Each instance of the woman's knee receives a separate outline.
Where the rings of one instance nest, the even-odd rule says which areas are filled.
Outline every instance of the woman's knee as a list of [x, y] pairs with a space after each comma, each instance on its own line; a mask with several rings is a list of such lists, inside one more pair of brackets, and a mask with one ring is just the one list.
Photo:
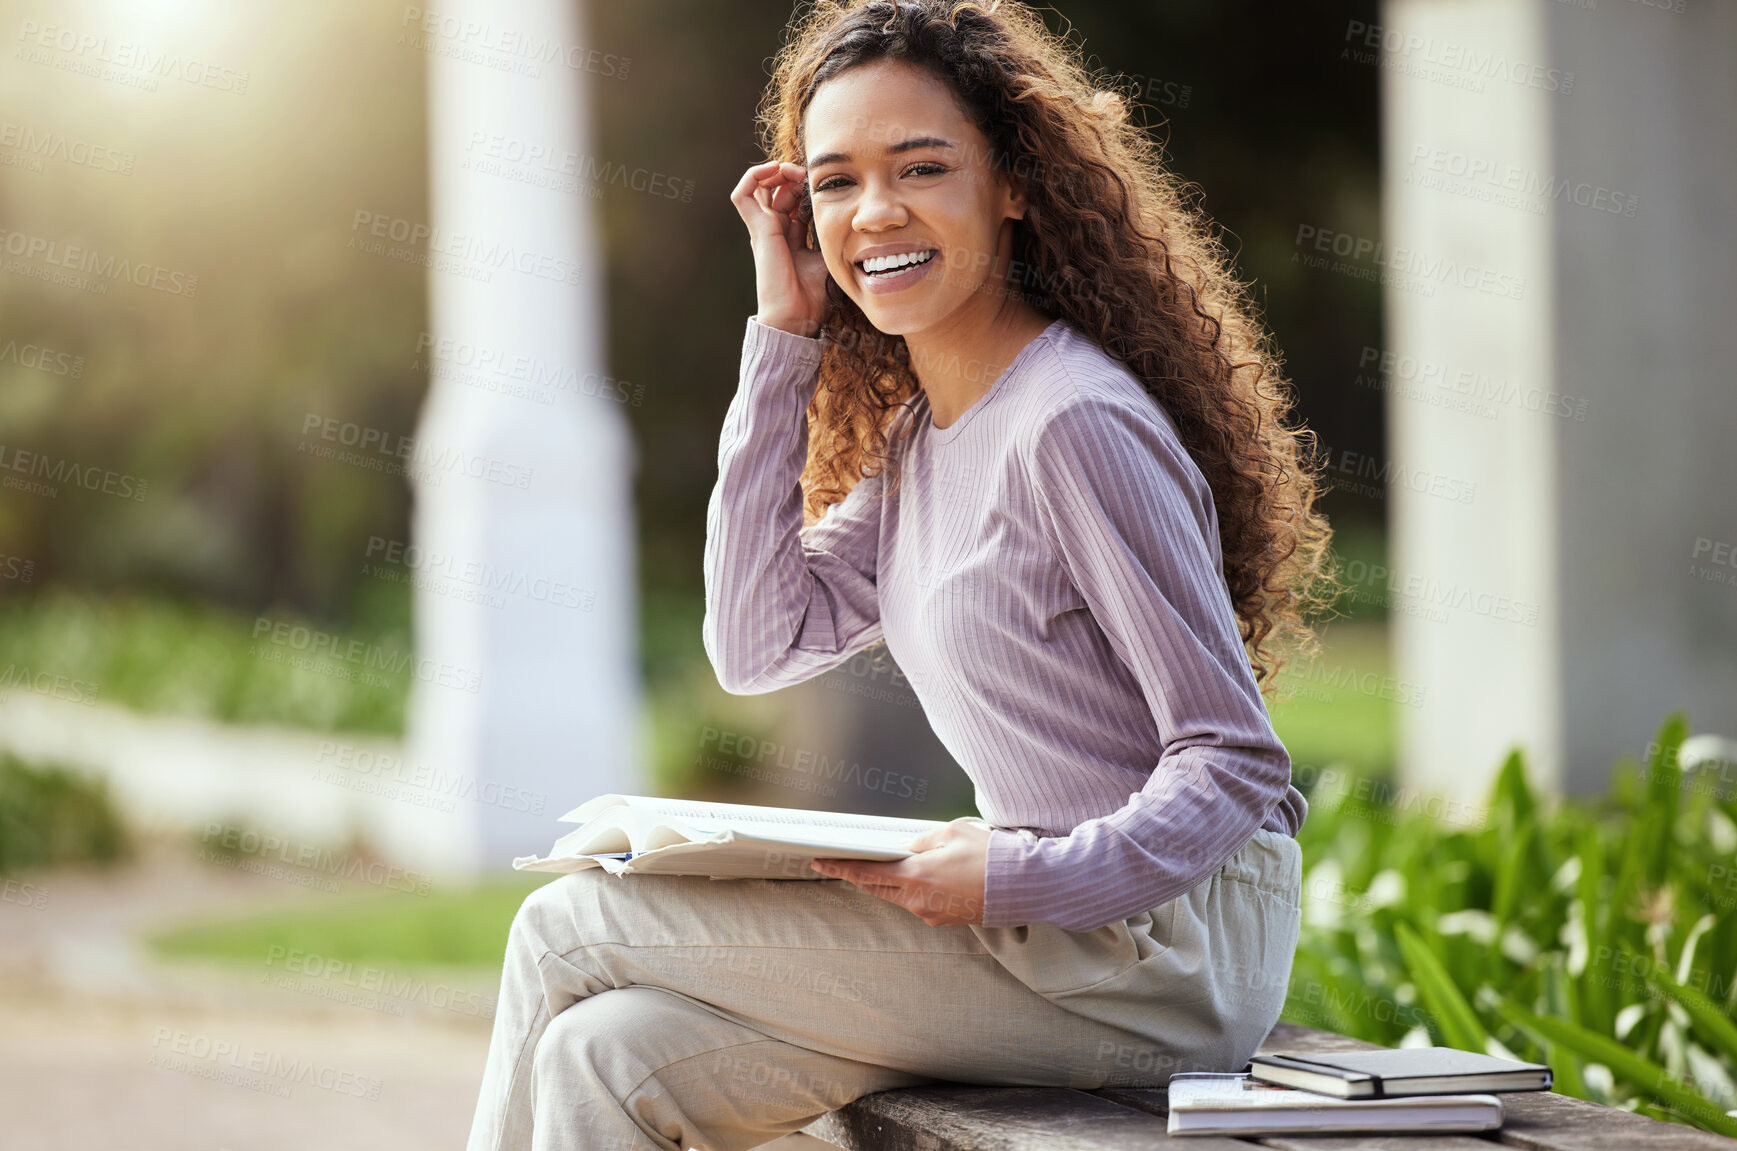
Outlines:
[[606, 990], [580, 1001], [555, 1015], [536, 1046], [532, 1060], [540, 1097], [545, 1091], [570, 1093], [573, 1107], [608, 1099], [641, 1121], [647, 1117], [647, 1097], [658, 1100], [664, 1119], [690, 1111], [703, 1115], [719, 1096], [719, 1088], [739, 1066], [741, 1053], [755, 1045], [742, 1042], [750, 1034], [740, 1027], [653, 988], [631, 986]]
[[591, 1002], [583, 999], [555, 1015], [538, 1041], [533, 1056], [533, 1066], [540, 1093], [545, 1086], [591, 1084], [601, 1087], [619, 1099], [632, 1089], [633, 1084], [621, 1085], [611, 1073], [623, 1054], [631, 1049], [631, 1035], [611, 1024], [612, 1013], [606, 1010], [580, 1010]]
[[575, 913], [586, 903], [585, 888], [595, 882], [595, 876], [604, 875], [600, 868], [564, 874], [530, 891], [522, 901], [514, 917], [509, 932], [510, 941], [534, 942], [547, 940], [558, 925], [573, 924], [578, 917]]

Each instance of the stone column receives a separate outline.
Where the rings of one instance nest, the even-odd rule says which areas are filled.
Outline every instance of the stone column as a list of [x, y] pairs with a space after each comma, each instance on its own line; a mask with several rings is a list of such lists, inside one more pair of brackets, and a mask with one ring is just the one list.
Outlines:
[[1627, 0], [1386, 0], [1378, 27], [1359, 33], [1355, 47], [1377, 53], [1381, 71], [1388, 417], [1394, 465], [1389, 594], [1398, 675], [1424, 688], [1424, 706], [1402, 712], [1401, 767], [1407, 784], [1462, 802], [1474, 814], [1507, 750], [1522, 747], [1538, 784], [1579, 794], [1605, 791], [1614, 759], [1643, 749], [1667, 710], [1688, 708], [1697, 730], [1737, 731], [1737, 567], [1717, 565], [1737, 544], [1729, 439], [1737, 424], [1737, 393], [1725, 377], [1737, 348], [1731, 271], [1737, 151], [1729, 125], [1737, 9], [1685, 0], [1683, 12]]
[[1556, 175], [1567, 187], [1551, 210], [1559, 301], [1552, 330], [1558, 349], [1556, 387], [1586, 409], [1583, 423], [1557, 419], [1559, 494], [1553, 525], [1559, 555], [1564, 749], [1570, 791], [1603, 792], [1616, 753], [1641, 752], [1668, 709], [1685, 709], [1695, 731], [1737, 736], [1737, 213], [1737, 5], [1700, 0], [1604, 0], [1591, 12], [1546, 3], [1552, 55], [1585, 77], [1553, 119], [1551, 141]]
[[418, 431], [414, 525], [417, 653], [432, 674], [419, 677], [412, 704], [408, 755], [417, 766], [460, 781], [453, 854], [471, 868], [506, 868], [514, 855], [542, 853], [563, 827], [554, 818], [597, 793], [643, 788], [632, 480], [637, 461], [619, 387], [608, 378], [604, 340], [603, 253], [592, 207], [601, 190], [582, 183], [591, 146], [588, 47], [576, 0], [532, 0], [506, 7], [461, 0], [438, 9], [439, 26], [420, 31], [449, 50], [429, 55], [430, 331], [423, 342], [432, 382]]

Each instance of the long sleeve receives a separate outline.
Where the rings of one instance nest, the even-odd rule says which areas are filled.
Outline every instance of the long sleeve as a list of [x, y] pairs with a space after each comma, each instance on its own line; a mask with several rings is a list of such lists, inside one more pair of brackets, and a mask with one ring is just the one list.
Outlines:
[[1157, 906], [1194, 888], [1242, 847], [1288, 792], [1290, 757], [1273, 731], [1243, 651], [1217, 556], [1217, 522], [1209, 488], [1160, 412], [1137, 410], [1128, 400], [1086, 395], [1058, 412], [1033, 438], [1029, 468], [1044, 530], [1116, 654], [1135, 675], [1155, 719], [1163, 750], [1145, 785], [1118, 811], [1078, 824], [1069, 835], [1031, 840], [1001, 829], [991, 833], [983, 924], [1012, 927], [1042, 920], [1075, 931], [1090, 930]]
[[739, 387], [727, 411], [720, 441], [718, 477], [708, 505], [704, 577], [707, 598], [702, 640], [722, 686], [733, 694], [759, 694], [807, 680], [837, 665], [882, 636], [876, 586], [881, 477], [863, 478], [812, 527], [804, 528], [800, 479], [808, 447], [806, 411], [816, 389], [824, 342], [767, 326], [750, 317], [745, 337]]

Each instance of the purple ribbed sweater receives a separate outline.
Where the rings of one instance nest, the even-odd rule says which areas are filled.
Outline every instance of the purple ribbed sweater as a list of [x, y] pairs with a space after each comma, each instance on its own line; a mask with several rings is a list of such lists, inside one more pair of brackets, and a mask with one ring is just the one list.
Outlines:
[[898, 419], [921, 421], [902, 453], [902, 486], [882, 501], [882, 476], [865, 477], [815, 525], [804, 529], [799, 479], [807, 451], [806, 410], [816, 388], [823, 344], [748, 320], [739, 384], [721, 431], [718, 478], [707, 510], [705, 646], [724, 689], [737, 694], [763, 693], [817, 676], [883, 636], [938, 736], [975, 784], [978, 809], [991, 825], [983, 925], [996, 928], [1044, 921], [1081, 932], [1163, 905], [1202, 882], [1263, 827], [1295, 836], [1307, 803], [1290, 782], [1290, 757], [1272, 729], [1240, 641], [1222, 571], [1216, 515], [1209, 488], [1166, 415], [1127, 369], [1060, 319], [1024, 347], [981, 398], [944, 430], [935, 427], [923, 392]]

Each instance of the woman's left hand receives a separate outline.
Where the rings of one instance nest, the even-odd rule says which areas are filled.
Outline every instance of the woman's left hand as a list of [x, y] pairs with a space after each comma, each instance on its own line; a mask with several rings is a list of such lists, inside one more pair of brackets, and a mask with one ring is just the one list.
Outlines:
[[867, 892], [902, 907], [934, 926], [982, 923], [990, 829], [979, 820], [966, 818], [952, 821], [944, 827], [923, 833], [908, 843], [914, 855], [902, 860], [887, 862], [816, 858], [810, 866], [829, 877], [842, 879]]

